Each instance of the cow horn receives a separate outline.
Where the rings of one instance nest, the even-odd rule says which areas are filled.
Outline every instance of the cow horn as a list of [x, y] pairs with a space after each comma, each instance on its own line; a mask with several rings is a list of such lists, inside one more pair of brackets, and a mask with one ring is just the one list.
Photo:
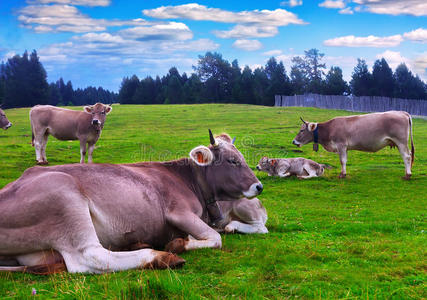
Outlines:
[[236, 137], [233, 137], [232, 142], [232, 144], [234, 144], [236, 139]]
[[304, 120], [301, 116], [300, 118], [304, 124], [307, 124], [306, 120], [305, 122]]
[[210, 144], [214, 146], [217, 146], [215, 139], [210, 129], [207, 130], [209, 130]]

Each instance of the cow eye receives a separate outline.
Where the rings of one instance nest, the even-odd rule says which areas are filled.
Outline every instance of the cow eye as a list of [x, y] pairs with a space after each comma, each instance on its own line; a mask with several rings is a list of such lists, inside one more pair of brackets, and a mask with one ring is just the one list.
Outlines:
[[105, 114], [104, 110], [103, 112], [102, 110], [101, 114]]

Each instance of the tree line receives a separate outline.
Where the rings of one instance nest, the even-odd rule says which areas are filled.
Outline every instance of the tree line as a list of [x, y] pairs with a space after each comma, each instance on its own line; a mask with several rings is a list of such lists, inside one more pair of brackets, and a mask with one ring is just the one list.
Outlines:
[[18, 55], [8, 59], [6, 63], [2, 62], [0, 66], [0, 103], [4, 108], [25, 107], [30, 107], [39, 104], [48, 104], [57, 106], [93, 104], [99, 102], [110, 104], [118, 101], [118, 94], [99, 87], [98, 88], [90, 86], [83, 89], [74, 89], [70, 80], [66, 84], [62, 78], [49, 84], [47, 81], [47, 73], [39, 59], [35, 49], [30, 55], [26, 50], [22, 56]]
[[119, 102], [123, 104], [172, 104], [213, 103], [239, 103], [263, 105], [274, 105], [274, 95], [289, 95], [311, 93], [334, 95], [378, 96], [400, 98], [427, 100], [427, 85], [404, 64], [400, 64], [393, 72], [384, 58], [376, 60], [371, 73], [365, 60], [359, 59], [353, 71], [350, 82], [344, 81], [341, 67], [333, 66], [328, 70], [323, 62], [324, 54], [315, 48], [304, 52], [303, 56], [293, 57], [289, 74], [284, 66], [283, 62], [271, 57], [264, 66], [252, 69], [248, 66], [241, 68], [237, 60], [230, 62], [223, 58], [221, 54], [216, 52], [209, 52], [198, 57], [197, 65], [192, 67], [194, 72], [189, 75], [185, 73], [180, 74], [176, 67], [172, 67], [165, 76], [152, 78], [150, 75], [140, 80], [136, 75], [123, 78], [118, 94], [99, 87], [92, 87], [73, 89], [71, 81], [65, 83], [62, 78], [52, 83], [47, 83], [47, 74], [37, 55], [35, 50], [29, 55], [26, 50], [22, 56], [17, 55], [0, 64], [0, 104], [7, 108], [33, 106], [37, 104], [66, 105], [85, 105], [97, 102], [110, 103]]

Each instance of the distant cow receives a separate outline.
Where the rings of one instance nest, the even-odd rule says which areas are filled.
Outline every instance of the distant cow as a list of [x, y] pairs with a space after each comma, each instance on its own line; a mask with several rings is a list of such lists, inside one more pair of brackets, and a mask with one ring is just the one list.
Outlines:
[[[253, 198], [262, 192], [263, 186], [246, 163], [243, 156], [231, 142], [230, 136], [223, 134], [215, 139], [210, 132], [210, 146], [196, 146], [190, 152], [188, 158], [165, 162], [146, 162], [131, 164], [76, 164], [47, 167], [34, 167], [26, 170], [21, 177], [0, 190], [0, 255], [17, 259], [20, 264], [28, 266], [27, 271], [42, 272], [43, 268], [35, 265], [51, 265], [63, 259], [68, 272], [84, 272], [99, 273], [146, 267], [175, 267], [183, 264], [184, 260], [170, 253], [149, 249], [115, 252], [139, 244], [161, 248], [166, 246], [166, 250], [174, 253], [201, 248], [220, 248], [222, 244], [220, 234], [209, 226], [203, 218], [206, 214], [207, 204], [212, 199], [238, 200], [244, 197]], [[21, 270], [25, 267], [4, 268], [0, 270]], [[46, 266], [48, 272], [59, 268]]]
[[0, 110], [0, 128], [4, 129], [5, 130], [6, 130], [12, 126], [12, 123], [9, 121], [4, 112], [1, 108]]
[[216, 227], [218, 232], [224, 231], [228, 233], [235, 232], [250, 234], [255, 233], [259, 233], [264, 234], [269, 232], [265, 225], [267, 220], [267, 212], [259, 199], [255, 198], [250, 200], [245, 198], [233, 201], [226, 201], [223, 199], [217, 202], [223, 214], [223, 218]]
[[267, 157], [260, 158], [260, 160], [256, 168], [261, 171], [267, 172], [269, 176], [273, 176], [286, 177], [294, 175], [301, 179], [306, 179], [314, 177], [322, 176], [324, 172], [326, 166], [318, 163], [312, 160], [300, 157], [296, 158], [275, 158], [271, 159]]
[[92, 164], [92, 154], [96, 143], [99, 138], [105, 122], [106, 116], [112, 110], [111, 106], [100, 103], [94, 105], [84, 107], [84, 111], [76, 111], [48, 105], [37, 105], [30, 110], [30, 120], [32, 128], [32, 143], [35, 148], [37, 163], [41, 165], [48, 164], [46, 156], [46, 146], [49, 134], [60, 140], [80, 140], [81, 163], [85, 163], [86, 147], [88, 143], [88, 162]]
[[[388, 112], [342, 117], [338, 117], [322, 123], [311, 123], [303, 121], [300, 131], [292, 142], [299, 147], [310, 142], [314, 142], [313, 148], [317, 151], [317, 144], [321, 144], [328, 152], [334, 152], [339, 154], [342, 168], [339, 178], [346, 178], [347, 150], [356, 150], [368, 152], [375, 152], [387, 146], [393, 147], [397, 147], [403, 159], [405, 167], [405, 179], [410, 179], [415, 152], [412, 133], [412, 118], [407, 112], [399, 111], [388, 111]], [[411, 151], [409, 151], [408, 144], [409, 133], [411, 140]]]

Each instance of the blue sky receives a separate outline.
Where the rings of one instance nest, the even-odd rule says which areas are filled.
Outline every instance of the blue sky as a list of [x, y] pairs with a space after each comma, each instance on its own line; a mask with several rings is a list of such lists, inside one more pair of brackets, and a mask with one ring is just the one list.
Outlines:
[[136, 74], [139, 78], [166, 74], [170, 67], [175, 66], [181, 72], [190, 73], [199, 56], [208, 51], [218, 51], [228, 60], [238, 59], [241, 68], [248, 64], [252, 69], [264, 65], [271, 55], [283, 61], [289, 72], [292, 56], [303, 55], [305, 49], [316, 48], [325, 53], [324, 62], [329, 66], [338, 66], [343, 68], [345, 79], [349, 80], [358, 58], [364, 58], [370, 67], [376, 59], [384, 57], [393, 69], [402, 62], [423, 79], [427, 80], [427, 0], [344, 0], [310, 1], [305, 0], [269, 1], [175, 1], [74, 0], [0, 0], [0, 60], [5, 61], [11, 56], [36, 49], [47, 71], [49, 81], [55, 81], [60, 77], [72, 81], [74, 87], [99, 86], [118, 91], [122, 78]]

